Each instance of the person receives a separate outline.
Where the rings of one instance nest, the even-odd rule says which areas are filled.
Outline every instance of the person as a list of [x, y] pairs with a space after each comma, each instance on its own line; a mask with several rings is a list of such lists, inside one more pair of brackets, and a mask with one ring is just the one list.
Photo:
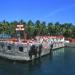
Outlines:
[[32, 59], [32, 55], [35, 55], [35, 59], [37, 56], [37, 50], [35, 45], [32, 45], [29, 51], [29, 55], [30, 59]]
[[40, 58], [42, 51], [42, 44], [40, 44], [39, 47], [39, 52], [38, 53]]
[[50, 46], [50, 54], [52, 52], [53, 46], [53, 42]]

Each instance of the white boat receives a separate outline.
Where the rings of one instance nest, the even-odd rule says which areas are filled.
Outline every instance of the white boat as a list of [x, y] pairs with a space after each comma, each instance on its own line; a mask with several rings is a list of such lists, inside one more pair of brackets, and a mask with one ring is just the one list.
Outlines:
[[38, 36], [40, 37], [36, 37], [36, 40], [32, 40], [31, 42], [31, 40], [26, 42], [23, 42], [19, 41], [21, 42], [17, 42], [9, 41], [10, 42], [6, 41], [7, 42], [3, 41], [5, 42], [0, 42], [0, 56], [8, 59], [15, 60], [24, 60], [28, 61], [42, 56], [45, 55], [49, 54], [51, 51], [51, 50], [59, 48], [64, 47], [64, 37], [60, 37], [59, 35], [59, 37], [55, 36]]
[[[27, 61], [32, 60], [39, 57], [49, 54], [53, 49], [64, 47], [64, 37], [62, 36], [39, 36], [35, 37], [37, 39], [35, 40], [26, 40], [26, 38], [24, 43], [19, 37], [19, 41], [18, 42], [11, 40], [4, 40], [0, 41], [0, 57], [2, 57], [13, 60], [23, 60]], [[23, 25], [17, 25], [16, 31], [24, 31], [24, 29]]]

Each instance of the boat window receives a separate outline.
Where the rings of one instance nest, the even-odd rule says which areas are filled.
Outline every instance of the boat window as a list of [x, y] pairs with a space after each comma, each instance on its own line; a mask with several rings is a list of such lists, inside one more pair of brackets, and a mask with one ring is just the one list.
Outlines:
[[19, 51], [22, 52], [23, 52], [23, 47], [19, 47]]
[[11, 50], [11, 46], [7, 46], [7, 49], [10, 50]]

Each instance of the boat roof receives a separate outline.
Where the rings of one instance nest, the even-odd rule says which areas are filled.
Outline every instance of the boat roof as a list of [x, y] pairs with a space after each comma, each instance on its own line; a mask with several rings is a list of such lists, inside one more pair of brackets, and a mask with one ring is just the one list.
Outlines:
[[36, 36], [36, 38], [64, 38], [64, 36]]

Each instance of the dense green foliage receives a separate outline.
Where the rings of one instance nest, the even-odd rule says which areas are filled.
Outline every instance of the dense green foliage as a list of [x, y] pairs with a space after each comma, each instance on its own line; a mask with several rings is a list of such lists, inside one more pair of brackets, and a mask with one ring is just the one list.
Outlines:
[[37, 35], [43, 36], [44, 35], [62, 35], [66, 37], [70, 37], [75, 38], [75, 26], [71, 23], [67, 23], [61, 24], [58, 22], [54, 23], [50, 22], [51, 23], [46, 24], [46, 22], [41, 22], [38, 20], [34, 23], [30, 20], [27, 22], [26, 22], [22, 20], [18, 21], [20, 22], [16, 21], [12, 22], [8, 22], [4, 20], [5, 21], [0, 22], [0, 34], [4, 33], [8, 34], [12, 34], [10, 35], [15, 36], [16, 31], [15, 30], [17, 24], [24, 24], [25, 26], [25, 31], [28, 35], [29, 37], [33, 37]]

